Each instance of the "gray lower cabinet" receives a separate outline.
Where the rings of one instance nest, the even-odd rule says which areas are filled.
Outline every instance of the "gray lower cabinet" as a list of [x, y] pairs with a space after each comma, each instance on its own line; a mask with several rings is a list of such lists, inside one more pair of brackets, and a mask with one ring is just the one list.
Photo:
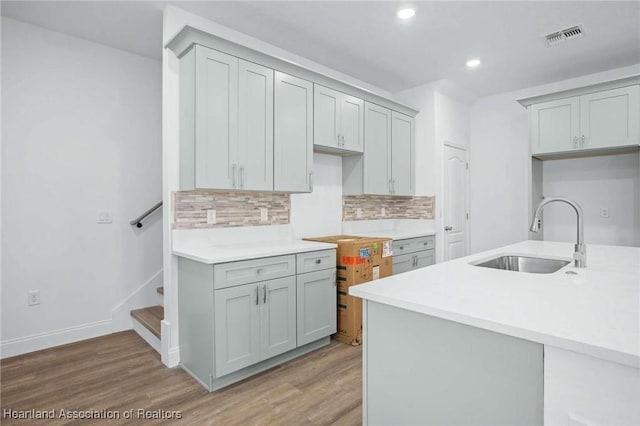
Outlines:
[[215, 351], [216, 359], [215, 366], [216, 376], [222, 376], [295, 348], [296, 344], [296, 280], [294, 276], [274, 280], [215, 290]]
[[302, 274], [297, 276], [297, 304], [298, 308], [297, 325], [297, 339], [299, 345], [309, 343], [323, 337], [333, 334], [337, 331], [337, 303], [336, 272], [336, 268]]
[[[278, 256], [211, 265], [183, 258], [178, 258], [178, 302], [181, 366], [209, 390], [216, 390], [303, 354], [328, 344], [330, 335], [336, 332], [335, 249]], [[302, 273], [296, 274], [298, 268]]]
[[421, 268], [435, 264], [435, 237], [430, 236], [420, 237], [393, 241], [393, 275]]

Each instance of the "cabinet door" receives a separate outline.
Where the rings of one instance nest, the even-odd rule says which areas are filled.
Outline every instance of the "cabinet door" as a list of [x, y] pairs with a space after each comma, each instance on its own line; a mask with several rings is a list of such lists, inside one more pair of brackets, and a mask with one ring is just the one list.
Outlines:
[[196, 128], [195, 133], [195, 188], [216, 189], [235, 189], [236, 178], [234, 173], [237, 167], [238, 127], [237, 115], [238, 101], [238, 58], [201, 46], [196, 46], [195, 95]]
[[391, 176], [391, 167], [390, 163], [391, 155], [391, 110], [365, 101], [365, 144], [366, 148], [363, 155], [363, 190], [364, 194], [373, 194], [386, 195], [390, 194]]
[[414, 269], [414, 265], [415, 261], [414, 258], [415, 254], [411, 253], [412, 254], [393, 255], [393, 275], [406, 272]]
[[260, 284], [260, 347], [260, 359], [263, 360], [296, 348], [296, 280], [294, 275]]
[[314, 144], [319, 146], [333, 148], [339, 148], [340, 144], [338, 137], [340, 126], [340, 104], [342, 93], [336, 91], [319, 85], [314, 84]]
[[215, 291], [215, 322], [214, 326], [215, 336], [215, 377], [220, 377], [260, 361], [259, 308], [259, 288], [257, 284], [248, 284], [241, 286], [233, 287]]
[[238, 114], [239, 126], [239, 141], [238, 188], [243, 189], [269, 191], [273, 190], [273, 82], [274, 70], [250, 62], [239, 60], [239, 86], [238, 90], [239, 98]]
[[392, 148], [391, 161], [391, 176], [392, 182], [391, 189], [393, 195], [413, 195], [414, 191], [414, 119], [406, 115], [393, 111], [392, 114], [392, 133], [391, 144]]
[[640, 86], [636, 85], [580, 96], [581, 142], [581, 148], [601, 148], [639, 144], [640, 140], [639, 128], [640, 124]]
[[435, 250], [426, 250], [424, 251], [416, 252], [415, 254], [416, 258], [416, 262], [415, 269], [421, 268], [435, 264]]
[[337, 332], [337, 298], [336, 275], [335, 269], [324, 270], [297, 275], [297, 338], [298, 346], [301, 346]]
[[364, 100], [352, 96], [343, 95], [341, 101], [341, 119], [340, 134], [343, 139], [343, 143], [342, 147], [346, 150], [357, 152], [363, 152], [364, 140]]
[[568, 151], [580, 147], [579, 134], [580, 120], [579, 101], [579, 97], [571, 97], [542, 103], [530, 106], [531, 130], [531, 150], [533, 155], [538, 154]]
[[302, 192], [312, 192], [313, 137], [313, 86], [311, 82], [276, 71], [275, 76], [274, 143], [274, 191]]

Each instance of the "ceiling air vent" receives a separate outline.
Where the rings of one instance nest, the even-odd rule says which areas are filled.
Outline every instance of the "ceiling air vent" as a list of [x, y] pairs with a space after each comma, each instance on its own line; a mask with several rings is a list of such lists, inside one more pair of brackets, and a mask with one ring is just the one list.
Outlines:
[[551, 33], [545, 36], [546, 39], [549, 45], [555, 45], [568, 39], [577, 37], [582, 36], [583, 32], [581, 26], [578, 25]]

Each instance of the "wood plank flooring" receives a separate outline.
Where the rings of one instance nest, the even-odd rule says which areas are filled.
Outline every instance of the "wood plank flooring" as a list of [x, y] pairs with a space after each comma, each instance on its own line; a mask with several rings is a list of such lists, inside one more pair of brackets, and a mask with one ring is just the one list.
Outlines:
[[130, 311], [131, 316], [137, 320], [153, 334], [160, 339], [161, 329], [161, 322], [164, 318], [164, 309], [161, 305], [157, 305]]
[[[110, 410], [120, 413], [120, 419], [109, 424], [246, 425], [360, 425], [362, 417], [361, 405], [362, 387], [361, 364], [361, 347], [354, 347], [334, 341], [328, 346], [219, 391], [209, 393], [180, 368], [168, 369], [162, 364], [158, 354], [132, 330], [93, 339], [6, 359], [0, 361], [0, 401], [2, 416], [0, 420], [1, 425], [104, 424], [105, 420], [73, 420], [69, 419], [23, 420], [11, 419], [6, 416], [6, 410], [56, 410], [57, 417], [61, 409], [99, 412]], [[138, 409], [144, 409], [148, 415], [164, 415], [172, 411], [179, 411], [182, 418], [146, 420], [138, 418]], [[132, 419], [124, 419], [124, 412], [134, 409]]]

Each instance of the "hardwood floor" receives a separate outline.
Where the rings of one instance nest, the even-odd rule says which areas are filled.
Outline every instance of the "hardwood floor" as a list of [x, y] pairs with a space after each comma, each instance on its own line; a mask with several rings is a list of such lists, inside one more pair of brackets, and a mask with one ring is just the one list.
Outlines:
[[[0, 361], [0, 396], [2, 416], [1, 425], [70, 424], [104, 424], [105, 420], [82, 421], [59, 417], [61, 409], [68, 415], [83, 412], [103, 414], [105, 410], [118, 413], [121, 418], [110, 424], [129, 424], [138, 423], [196, 425], [361, 425], [362, 408], [361, 347], [354, 347], [334, 341], [328, 346], [219, 391], [209, 393], [180, 368], [168, 369], [161, 363], [159, 355], [133, 331], [127, 331], [7, 359]], [[31, 410], [48, 411], [55, 409], [55, 419], [23, 420], [9, 418], [6, 410], [22, 411]], [[148, 416], [166, 416], [161, 420], [138, 418], [139, 408]], [[179, 411], [180, 417], [167, 418], [172, 411]], [[133, 409], [132, 419], [123, 418]]]

